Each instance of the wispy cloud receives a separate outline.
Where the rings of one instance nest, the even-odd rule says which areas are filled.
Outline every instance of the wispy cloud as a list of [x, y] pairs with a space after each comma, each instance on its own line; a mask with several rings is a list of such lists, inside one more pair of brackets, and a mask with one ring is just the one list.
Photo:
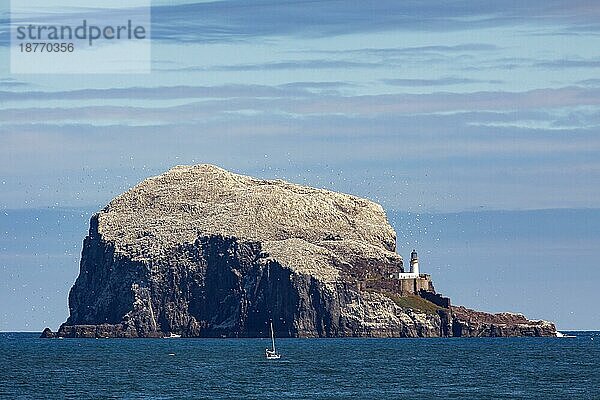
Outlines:
[[292, 82], [280, 85], [280, 87], [290, 88], [307, 89], [328, 89], [326, 90], [334, 89], [338, 89], [355, 87], [358, 85], [349, 82], [337, 81], [317, 81], [313, 82], [309, 81], [305, 81], [303, 82]]
[[600, 79], [596, 78], [592, 78], [592, 79], [581, 80], [576, 83], [580, 85], [591, 86], [600, 86]]
[[500, 84], [505, 81], [499, 80], [487, 80], [452, 77], [442, 77], [444, 78], [430, 79], [405, 79], [401, 78], [395, 79], [386, 79], [382, 80], [385, 84], [394, 86], [409, 87], [445, 86], [480, 83], [495, 84]]
[[[571, 32], [592, 34], [600, 32], [598, 21], [600, 11], [597, 5], [585, 0], [570, 1], [566, 0], [513, 2], [509, 6], [501, 2], [480, 2], [475, 5], [468, 1], [443, 2], [438, 0], [408, 1], [383, 0], [375, 2], [360, 2], [340, 0], [321, 1], [309, 0], [255, 0], [250, 3], [244, 0], [231, 0], [185, 4], [167, 4], [155, 5], [152, 9], [152, 35], [154, 40], [184, 43], [203, 43], [242, 42], [259, 38], [282, 36], [313, 38], [362, 33], [402, 31], [448, 32], [498, 27], [531, 25], [534, 20], [536, 26], [563, 27], [554, 34]], [[0, 44], [6, 46], [9, 41], [7, 18], [1, 17], [0, 25]], [[449, 51], [432, 47], [421, 51]]]
[[63, 120], [118, 121], [140, 121], [167, 122], [179, 120], [195, 121], [201, 118], [224, 116], [230, 117], [233, 113], [248, 114], [286, 114], [290, 116], [328, 115], [337, 114], [353, 116], [361, 116], [427, 114], [446, 112], [477, 111], [517, 111], [555, 109], [600, 105], [600, 87], [567, 87], [556, 89], [540, 89], [521, 92], [494, 91], [462, 93], [440, 92], [417, 94], [343, 95], [335, 91], [317, 92], [298, 87], [267, 87], [245, 86], [204, 87], [172, 87], [82, 90], [55, 92], [0, 92], [0, 100], [45, 100], [51, 99], [86, 100], [98, 99], [105, 103], [109, 99], [191, 99], [185, 104], [173, 106], [159, 103], [148, 107], [94, 105], [83, 107], [31, 107], [0, 110], [0, 121], [59, 121]]
[[398, 47], [383, 47], [379, 48], [375, 47], [362, 48], [346, 50], [310, 50], [294, 51], [297, 52], [307, 52], [319, 54], [337, 55], [382, 56], [388, 57], [393, 56], [401, 56], [412, 55], [425, 56], [439, 54], [469, 53], [472, 52], [490, 52], [500, 50], [499, 46], [487, 43], [466, 43], [455, 45], [438, 45], [420, 46]]
[[30, 85], [29, 83], [22, 81], [17, 80], [13, 78], [1, 78], [0, 81], [0, 88], [20, 88], [25, 87]]
[[387, 66], [380, 63], [374, 62], [340, 60], [312, 59], [310, 60], [290, 60], [274, 62], [258, 63], [235, 64], [206, 66], [199, 66], [176, 68], [158, 68], [155, 70], [175, 72], [231, 71], [229, 72], [244, 71], [268, 71], [287, 70], [310, 69], [314, 70], [333, 69], [367, 68], [371, 69], [378, 68], [384, 68]]
[[355, 113], [359, 115], [370, 115], [400, 113], [423, 113], [444, 112], [468, 110], [525, 110], [600, 105], [600, 91], [596, 88], [567, 87], [556, 89], [540, 89], [521, 92], [494, 91], [484, 92], [462, 93], [441, 92], [422, 94], [399, 94], [360, 96], [326, 96], [308, 101], [300, 100], [296, 102], [295, 112], [306, 113], [328, 113], [341, 112], [350, 114]]
[[534, 64], [534, 66], [554, 69], [575, 68], [596, 68], [600, 67], [600, 58], [594, 59], [575, 59], [571, 58], [569, 59], [564, 59], [544, 61], [538, 62]]
[[97, 99], [138, 99], [151, 100], [209, 98], [228, 98], [249, 97], [253, 98], [304, 95], [310, 94], [302, 88], [289, 86], [285, 87], [262, 85], [232, 85], [210, 86], [182, 86], [131, 87], [125, 88], [91, 89], [85, 89], [54, 91], [22, 91], [18, 92], [8, 91], [0, 91], [0, 101], [49, 100], [74, 100]]
[[154, 21], [153, 32], [159, 40], [193, 41], [236, 40], [259, 36], [289, 35], [316, 37], [365, 32], [379, 32], [395, 30], [432, 31], [449, 31], [526, 24], [535, 19], [536, 24], [562, 24], [566, 26], [584, 26], [588, 29], [594, 26], [600, 13], [598, 7], [585, 0], [572, 1], [560, 0], [550, 2], [540, 0], [512, 3], [508, 8], [505, 3], [491, 2], [479, 3], [475, 6], [472, 2], [462, 1], [449, 3], [437, 1], [403, 2], [384, 0], [375, 2], [321, 1], [280, 1], [258, 0], [251, 3], [242, 0], [163, 6], [154, 7]]

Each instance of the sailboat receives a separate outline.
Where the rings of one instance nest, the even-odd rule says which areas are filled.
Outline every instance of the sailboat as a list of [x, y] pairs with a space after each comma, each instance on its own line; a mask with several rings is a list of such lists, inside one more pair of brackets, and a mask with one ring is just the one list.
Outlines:
[[265, 350], [267, 359], [280, 359], [281, 355], [276, 352], [274, 337], [273, 323], [272, 322], [270, 323], [271, 333], [272, 345], [272, 349], [267, 349]]

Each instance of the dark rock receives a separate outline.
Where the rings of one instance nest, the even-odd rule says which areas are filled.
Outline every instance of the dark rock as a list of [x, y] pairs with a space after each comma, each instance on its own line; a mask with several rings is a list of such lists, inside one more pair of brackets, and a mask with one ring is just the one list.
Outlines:
[[44, 329], [40, 337], [43, 338], [55, 338], [56, 336], [56, 334], [48, 327]]
[[494, 314], [476, 311], [461, 306], [457, 307], [451, 307], [452, 313], [452, 335], [464, 337], [505, 337], [528, 336], [538, 337], [541, 336], [556, 336], [556, 329], [554, 324], [546, 321], [538, 320], [529, 320], [521, 314], [509, 313], [502, 313]]

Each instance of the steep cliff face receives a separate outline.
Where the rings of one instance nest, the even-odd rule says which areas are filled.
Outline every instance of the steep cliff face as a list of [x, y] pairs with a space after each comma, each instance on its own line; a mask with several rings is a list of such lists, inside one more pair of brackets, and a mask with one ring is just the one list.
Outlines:
[[[492, 335], [497, 332], [476, 325], [462, 314], [431, 304], [427, 307], [409, 306], [386, 291], [360, 290], [359, 279], [375, 279], [395, 271], [403, 271], [402, 259], [395, 251], [395, 234], [379, 204], [352, 196], [276, 181], [267, 181], [234, 174], [210, 165], [176, 167], [162, 175], [146, 180], [114, 200], [91, 219], [89, 234], [84, 241], [79, 275], [69, 295], [70, 316], [56, 334], [46, 330], [44, 336], [87, 337], [158, 337], [171, 334], [193, 337], [242, 337], [265, 336], [269, 320], [273, 322], [278, 336], [301, 337], [342, 337], [346, 336], [419, 337]], [[533, 332], [540, 335], [550, 332], [540, 330]]]

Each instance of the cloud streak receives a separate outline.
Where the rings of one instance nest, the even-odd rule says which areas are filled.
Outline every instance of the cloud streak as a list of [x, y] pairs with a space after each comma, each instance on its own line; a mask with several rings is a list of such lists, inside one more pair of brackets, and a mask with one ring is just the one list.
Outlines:
[[534, 66], [539, 67], [554, 69], [582, 68], [596, 68], [600, 67], [600, 59], [563, 59], [559, 60], [542, 61], [535, 63]]
[[306, 37], [320, 37], [353, 33], [380, 32], [395, 30], [430, 31], [447, 31], [473, 29], [512, 25], [527, 25], [535, 18], [536, 24], [565, 25], [571, 28], [593, 29], [600, 14], [599, 8], [587, 0], [569, 1], [546, 1], [538, 0], [525, 2], [511, 1], [507, 3], [481, 2], [476, 5], [468, 1], [443, 2], [427, 0], [416, 2], [402, 2], [391, 0], [372, 2], [326, 1], [280, 1], [260, 0], [250, 3], [240, 0], [230, 1], [162, 6], [155, 7], [153, 31], [159, 40], [192, 41], [241, 40], [259, 36], [292, 35]]
[[133, 87], [123, 88], [93, 89], [87, 89], [52, 91], [0, 91], [0, 101], [61, 100], [112, 99], [133, 99], [152, 100], [209, 98], [249, 98], [297, 96], [310, 94], [305, 89], [290, 86], [280, 87], [264, 85], [232, 85], [210, 86], [182, 86]]
[[[230, 0], [187, 4], [171, 4], [155, 5], [152, 9], [152, 34], [154, 40], [183, 43], [207, 43], [242, 42], [266, 37], [291, 36], [306, 38], [318, 38], [349, 34], [400, 31], [445, 32], [512, 26], [528, 26], [535, 20], [535, 26], [564, 27], [555, 34], [596, 34], [600, 32], [600, 26], [597, 22], [600, 17], [600, 9], [596, 4], [585, 0], [544, 0], [473, 3], [467, 0], [444, 2], [439, 0], [407, 1], [385, 0], [374, 2], [361, 2], [342, 0], [319, 1], [311, 0], [255, 0], [250, 3], [244, 0]], [[10, 41], [7, 28], [0, 28], [0, 44], [6, 47]], [[0, 26], [8, 27], [9, 18], [0, 18]], [[449, 51], [432, 47], [423, 51]]]
[[[186, 87], [180, 86], [172, 87], [113, 89], [88, 89], [72, 91], [46, 92], [0, 92], [0, 99], [45, 102], [49, 99], [97, 101], [99, 105], [42, 107], [34, 106], [0, 109], [0, 120], [7, 124], [39, 122], [72, 123], [77, 121], [103, 125], [115, 123], [130, 124], [170, 124], [184, 121], [188, 123], [210, 119], [260, 118], [267, 115], [279, 115], [291, 121], [298, 117], [344, 115], [350, 117], [381, 117], [387, 120], [392, 116], [429, 115], [440, 113], [458, 113], [466, 116], [465, 111], [494, 112], [519, 112], [522, 120], [527, 112], [531, 115], [544, 110], [560, 110], [586, 106], [597, 107], [600, 103], [600, 87], [567, 87], [556, 89], [541, 89], [522, 92], [495, 91], [462, 93], [442, 92], [419, 94], [344, 95], [328, 89], [323, 92], [310, 90], [305, 83], [291, 87], [287, 85], [273, 87], [263, 86]], [[546, 122], [553, 121], [557, 128], [595, 126], [588, 114], [571, 115], [563, 119], [542, 115]], [[150, 106], [128, 106], [125, 101], [138, 99], [148, 100], [189, 99], [187, 103], [179, 105], [169, 105], [158, 102]], [[473, 121], [491, 126], [497, 123], [528, 126], [515, 121]], [[111, 99], [123, 104], [115, 105], [104, 105]], [[493, 113], [481, 113], [477, 115], [497, 115]], [[542, 123], [533, 124], [544, 128]]]
[[319, 99], [310, 99], [312, 101], [298, 100], [294, 112], [309, 114], [343, 113], [360, 115], [428, 113], [473, 110], [527, 110], [600, 105], [600, 90], [596, 88], [566, 87], [557, 89], [539, 89], [522, 92], [511, 92], [499, 91], [464, 93], [457, 93], [445, 92], [422, 94], [390, 94], [346, 97], [338, 96], [324, 96]]
[[396, 79], [383, 79], [382, 82], [388, 85], [404, 87], [421, 87], [444, 86], [461, 85], [478, 83], [497, 84], [505, 83], [501, 80], [487, 80], [453, 77], [442, 77], [444, 78], [430, 79], [404, 79], [400, 78]]
[[24, 87], [29, 86], [29, 84], [25, 82], [21, 81], [11, 78], [4, 78], [0, 79], [0, 88], [20, 88]]

